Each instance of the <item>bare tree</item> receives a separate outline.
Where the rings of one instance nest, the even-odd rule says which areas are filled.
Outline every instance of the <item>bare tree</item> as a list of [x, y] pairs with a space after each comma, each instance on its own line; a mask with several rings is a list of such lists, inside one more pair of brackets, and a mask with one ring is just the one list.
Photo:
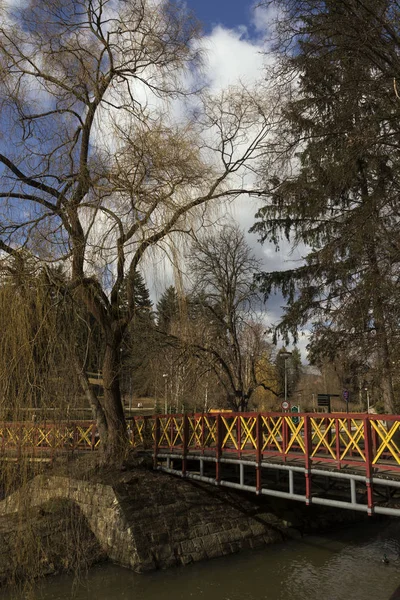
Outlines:
[[[155, 3], [148, 0], [31, 0], [28, 6], [4, 13], [0, 30], [0, 99], [3, 117], [1, 134], [11, 142], [3, 145], [0, 159], [3, 169], [0, 190], [0, 250], [11, 256], [24, 246], [42, 262], [64, 262], [69, 270], [68, 293], [78, 302], [84, 304], [99, 326], [104, 342], [103, 364], [104, 399], [100, 402], [93, 394], [91, 400], [96, 416], [106, 457], [119, 455], [127, 440], [119, 380], [121, 340], [134, 312], [134, 273], [146, 253], [169, 236], [191, 230], [203, 207], [211, 201], [256, 191], [243, 184], [272, 124], [261, 103], [247, 89], [237, 89], [219, 99], [198, 95], [188, 118], [176, 125], [172, 119], [163, 117], [174, 99], [185, 96], [191, 91], [184, 87], [184, 69], [190, 68], [199, 58], [193, 42], [197, 34], [196, 25], [177, 4]], [[122, 290], [126, 297], [124, 311], [119, 310]]]
[[259, 261], [255, 258], [245, 240], [243, 232], [236, 226], [224, 226], [220, 231], [200, 237], [193, 243], [189, 264], [190, 272], [193, 278], [191, 317], [194, 323], [186, 340], [188, 347], [194, 351], [200, 361], [214, 372], [225, 390], [228, 403], [232, 409], [243, 411], [247, 409], [249, 401], [254, 391], [260, 386], [276, 395], [275, 391], [264, 377], [258, 366], [261, 359], [269, 350], [264, 334], [264, 327], [255, 309], [262, 307], [252, 275], [259, 269]]

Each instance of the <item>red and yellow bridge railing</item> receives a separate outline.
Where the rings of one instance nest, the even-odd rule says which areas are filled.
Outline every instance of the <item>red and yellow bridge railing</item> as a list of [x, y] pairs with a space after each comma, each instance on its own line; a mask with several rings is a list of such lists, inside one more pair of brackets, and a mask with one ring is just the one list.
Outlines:
[[[158, 415], [133, 417], [128, 420], [128, 432], [132, 446], [152, 450], [154, 456], [163, 451], [184, 455], [199, 454], [220, 458], [224, 456], [253, 459], [259, 462], [266, 460], [298, 463], [308, 468], [317, 463], [329, 463], [338, 469], [346, 466], [363, 467], [368, 474], [377, 471], [400, 471], [400, 415], [370, 415], [359, 413], [344, 414], [338, 413], [257, 413], [211, 413]], [[24, 453], [94, 451], [99, 447], [100, 440], [96, 424], [92, 421], [69, 422], [63, 421], [58, 423], [9, 422], [0, 424], [0, 452], [13, 451], [17, 454]]]
[[97, 449], [100, 443], [100, 439], [96, 425], [93, 421], [83, 421], [69, 422], [65, 421], [57, 422], [34, 423], [27, 421], [19, 422], [0, 422], [0, 454], [9, 454], [19, 456], [23, 455], [34, 456], [43, 454], [47, 455], [65, 452], [84, 451], [92, 451]]
[[345, 414], [337, 413], [299, 413], [295, 415], [288, 413], [202, 413], [183, 415], [164, 415], [148, 417], [135, 417], [130, 420], [131, 443], [136, 447], [152, 447], [156, 456], [158, 452], [167, 450], [189, 456], [193, 454], [213, 455], [217, 458], [224, 456], [254, 459], [258, 462], [269, 459], [303, 464], [308, 469], [314, 463], [328, 463], [339, 469], [345, 466], [362, 467], [371, 472], [377, 470], [400, 471], [400, 415], [368, 415], [360, 413]]

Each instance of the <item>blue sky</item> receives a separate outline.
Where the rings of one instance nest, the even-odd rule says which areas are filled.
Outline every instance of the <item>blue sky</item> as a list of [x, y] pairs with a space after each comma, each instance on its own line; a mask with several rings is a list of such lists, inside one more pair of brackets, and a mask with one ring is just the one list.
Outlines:
[[204, 26], [206, 33], [216, 25], [224, 25], [225, 27], [232, 28], [241, 25], [248, 25], [251, 19], [252, 13], [252, 6], [255, 0], [186, 0], [188, 7], [193, 10]]

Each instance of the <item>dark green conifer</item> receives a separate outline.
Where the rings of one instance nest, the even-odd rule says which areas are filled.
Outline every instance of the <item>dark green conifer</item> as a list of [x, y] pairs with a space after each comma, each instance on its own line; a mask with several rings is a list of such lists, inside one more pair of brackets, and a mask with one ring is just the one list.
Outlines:
[[283, 106], [281, 127], [275, 142], [280, 158], [279, 169], [270, 169], [265, 177], [268, 200], [257, 216], [259, 220], [253, 229], [263, 239], [277, 243], [285, 236], [302, 251], [306, 259], [295, 269], [261, 274], [259, 281], [267, 296], [273, 288], [280, 288], [289, 303], [279, 329], [283, 332], [296, 334], [299, 327], [313, 321], [312, 352], [333, 356], [347, 348], [348, 352], [363, 353], [367, 363], [374, 363], [379, 371], [385, 407], [388, 412], [394, 411], [392, 375], [392, 341], [398, 333], [398, 312], [392, 299], [399, 297], [398, 275], [400, 260], [398, 195], [400, 186], [400, 102], [395, 92], [393, 78], [397, 75], [392, 68], [400, 49], [398, 6], [393, 0], [327, 0], [278, 0], [272, 4], [280, 10], [275, 49], [278, 55], [277, 82], [288, 96]]

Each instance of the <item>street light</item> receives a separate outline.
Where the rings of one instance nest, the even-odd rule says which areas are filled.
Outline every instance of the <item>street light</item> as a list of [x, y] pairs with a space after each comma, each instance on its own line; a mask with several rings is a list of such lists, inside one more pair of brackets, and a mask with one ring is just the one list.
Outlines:
[[366, 387], [364, 388], [366, 392], [367, 406], [367, 412], [369, 415], [370, 409], [370, 404], [369, 391], [368, 387]]
[[165, 413], [163, 414], [167, 414], [168, 410], [167, 395], [167, 385], [168, 375], [169, 374], [165, 373], [162, 375], [165, 381], [164, 398], [164, 407]]
[[293, 353], [286, 351], [283, 352], [281, 352], [280, 355], [284, 360], [284, 373], [285, 393], [285, 402], [287, 402], [287, 359], [291, 357]]

